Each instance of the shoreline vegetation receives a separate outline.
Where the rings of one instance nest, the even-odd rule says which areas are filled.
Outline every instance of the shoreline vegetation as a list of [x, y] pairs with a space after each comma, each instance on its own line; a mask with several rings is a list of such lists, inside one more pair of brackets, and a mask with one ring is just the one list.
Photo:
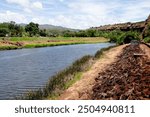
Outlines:
[[109, 39], [102, 37], [48, 37], [50, 38], [46, 37], [12, 37], [8, 38], [4, 37], [1, 37], [0, 40], [0, 50], [10, 50], [26, 48], [34, 48], [45, 47], [58, 46], [65, 45], [82, 44], [87, 44], [98, 43], [102, 43], [109, 42]]
[[28, 100], [35, 100], [48, 99], [52, 99], [52, 100], [56, 99], [67, 89], [73, 84], [77, 81], [80, 80], [83, 73], [89, 70], [94, 63], [103, 56], [103, 52], [104, 52], [114, 47], [116, 47], [116, 45], [114, 46], [112, 46], [98, 50], [94, 56], [86, 55], [72, 63], [72, 65], [63, 70], [59, 72], [55, 75], [50, 78], [49, 79], [46, 85], [41, 88], [40, 89], [27, 91], [24, 95], [18, 97], [15, 99]]

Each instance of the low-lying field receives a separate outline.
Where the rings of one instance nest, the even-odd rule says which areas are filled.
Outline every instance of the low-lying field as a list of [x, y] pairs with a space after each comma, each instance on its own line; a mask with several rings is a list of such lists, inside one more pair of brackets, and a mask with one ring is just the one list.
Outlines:
[[51, 38], [45, 37], [46, 38], [42, 37], [18, 37], [2, 38], [1, 36], [0, 41], [0, 50], [18, 49], [23, 48], [30, 48], [43, 47], [52, 46], [65, 45], [78, 44], [82, 44], [95, 43], [108, 42], [109, 40], [105, 38], [101, 37], [89, 37], [85, 38], [81, 37], [49, 37]]

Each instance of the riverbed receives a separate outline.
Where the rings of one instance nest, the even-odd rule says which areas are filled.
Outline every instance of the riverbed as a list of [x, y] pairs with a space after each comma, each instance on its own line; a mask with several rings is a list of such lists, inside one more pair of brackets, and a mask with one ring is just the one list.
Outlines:
[[67, 66], [71, 65], [71, 63], [85, 55], [94, 55], [99, 49], [107, 47], [114, 45], [115, 44], [109, 43], [100, 43], [98, 44], [87, 44], [71, 45], [63, 46], [47, 47], [43, 48], [25, 49], [18, 50], [0, 51], [0, 99], [14, 99], [15, 97], [24, 93], [28, 90], [35, 89], [42, 87], [45, 85], [49, 78], [54, 75], [61, 70], [65, 69]]

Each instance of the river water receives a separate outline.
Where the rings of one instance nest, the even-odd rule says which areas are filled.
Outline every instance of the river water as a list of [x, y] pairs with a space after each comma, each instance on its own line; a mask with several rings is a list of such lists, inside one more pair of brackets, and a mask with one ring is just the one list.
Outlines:
[[46, 83], [51, 76], [62, 70], [68, 66], [72, 64], [71, 63], [85, 55], [93, 55], [100, 49], [106, 47], [108, 47], [115, 44], [107, 43], [101, 43], [99, 44], [86, 44], [72, 45], [62, 46], [48, 47], [42, 48], [26, 49], [14, 50], [4, 51], [0, 51], [0, 99], [13, 99], [14, 97], [19, 95], [30, 89], [36, 89], [41, 87], [46, 84]]

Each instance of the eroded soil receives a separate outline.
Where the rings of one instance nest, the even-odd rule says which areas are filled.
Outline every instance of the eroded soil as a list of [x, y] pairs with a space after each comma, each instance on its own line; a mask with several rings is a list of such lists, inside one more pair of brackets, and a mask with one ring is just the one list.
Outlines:
[[90, 99], [111, 99], [118, 100], [118, 99], [122, 100], [131, 99], [129, 100], [138, 99], [150, 99], [150, 53], [150, 49], [144, 45], [137, 46], [131, 45], [129, 45], [123, 49], [122, 53], [118, 56], [117, 61], [111, 64], [108, 69], [101, 73], [99, 75], [96, 79], [95, 77], [96, 82], [94, 86], [93, 87], [92, 98]]
[[124, 45], [117, 47], [114, 48], [106, 52], [102, 58], [96, 62], [88, 72], [84, 73], [81, 80], [77, 82], [71, 87], [64, 92], [58, 99], [69, 100], [91, 99], [95, 100], [100, 99], [100, 100], [105, 99], [109, 100], [111, 99], [116, 100], [121, 99], [119, 100], [134, 99], [150, 99], [150, 48], [142, 44], [138, 46], [130, 45]]

